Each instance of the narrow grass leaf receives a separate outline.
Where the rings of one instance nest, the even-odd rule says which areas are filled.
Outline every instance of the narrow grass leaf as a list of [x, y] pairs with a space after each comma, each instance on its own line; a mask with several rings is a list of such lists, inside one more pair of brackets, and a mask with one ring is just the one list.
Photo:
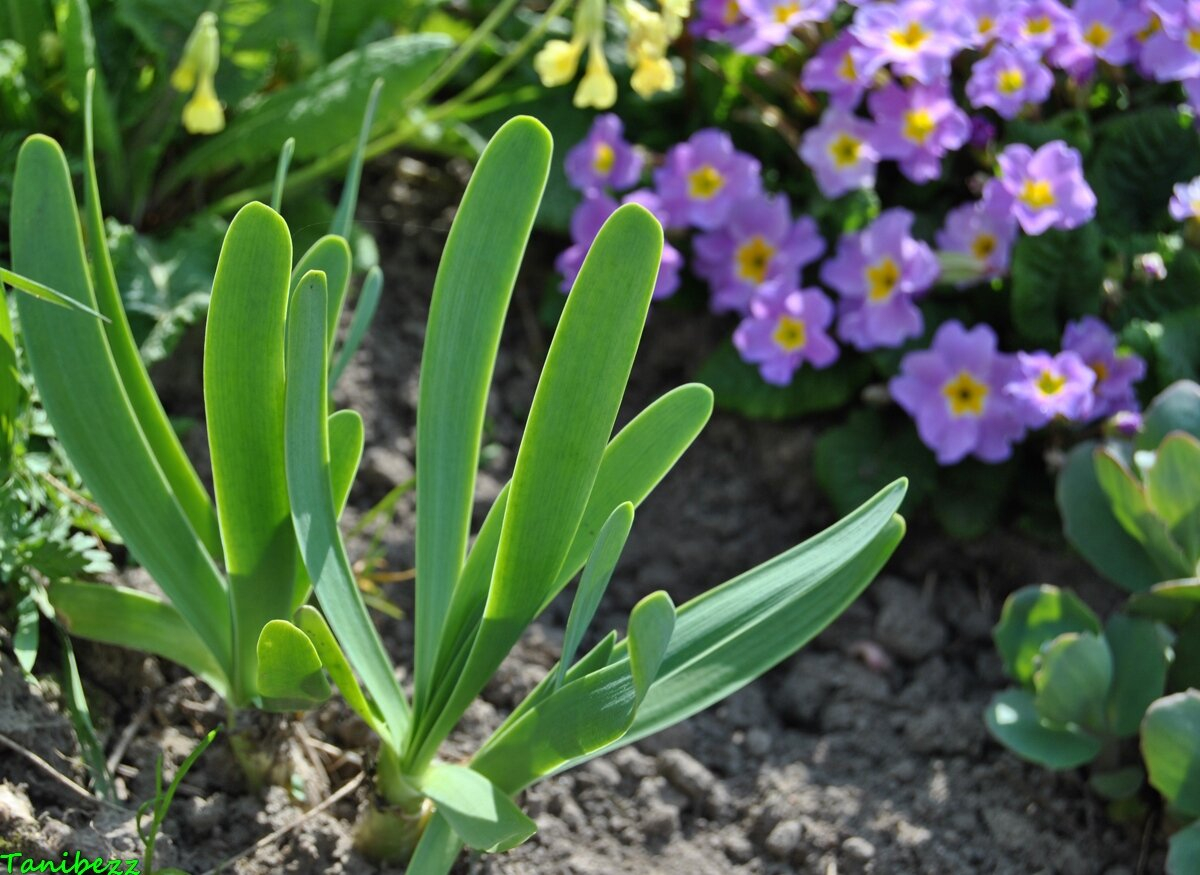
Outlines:
[[9, 303], [2, 283], [0, 283], [0, 482], [7, 481], [14, 447], [16, 417], [21, 407], [23, 393], [17, 368], [15, 341], [9, 311]]
[[16, 290], [32, 296], [40, 300], [63, 307], [77, 310], [97, 318], [105, 323], [109, 319], [96, 310], [84, 303], [34, 280], [4, 268], [0, 268], [0, 280], [10, 285]]
[[83, 760], [92, 779], [93, 788], [97, 795], [111, 802], [116, 802], [116, 793], [108, 767], [103, 746], [96, 732], [78, 668], [76, 657], [69, 637], [60, 630], [59, 640], [62, 649], [63, 669], [63, 700], [77, 738]]
[[330, 229], [330, 234], [337, 235], [348, 240], [354, 215], [356, 210], [364, 158], [377, 110], [379, 99], [384, 83], [384, 79], [375, 79], [369, 92], [355, 150], [348, 167], [340, 199]]
[[383, 274], [378, 266], [373, 266], [367, 273], [361, 290], [356, 302], [347, 333], [330, 372], [330, 386], [336, 386], [346, 368], [360, 347], [374, 318], [381, 298], [383, 282]]
[[[232, 630], [226, 586], [171, 489], [146, 440], [126, 394], [101, 323], [94, 318], [21, 295], [17, 300], [26, 350], [50, 423], [86, 485], [131, 549], [222, 665], [232, 662]], [[19, 154], [13, 189], [12, 256], [15, 270], [94, 308], [95, 300], [88, 273], [80, 227], [65, 157], [56, 142], [37, 135], [26, 141]]]
[[283, 195], [288, 173], [295, 149], [296, 142], [295, 137], [288, 137], [284, 142], [280, 152], [276, 170], [270, 204], [271, 208], [277, 212], [281, 211]]
[[317, 240], [301, 258], [293, 271], [291, 288], [293, 292], [306, 274], [314, 270], [324, 272], [326, 276], [327, 299], [327, 348], [332, 356], [333, 343], [349, 283], [352, 264], [352, 256], [347, 240], [339, 236], [327, 235]]
[[505, 124], [494, 136], [478, 162], [451, 227], [434, 286], [421, 365], [416, 446], [418, 491], [416, 543], [415, 708], [427, 701], [446, 612], [465, 557], [486, 401], [504, 318], [549, 171], [551, 139], [543, 125], [528, 117], [518, 117]]
[[428, 768], [420, 783], [421, 790], [438, 805], [437, 809], [452, 829], [468, 847], [485, 852], [505, 851], [517, 846], [534, 834], [536, 826], [514, 803], [511, 798], [481, 774], [465, 766], [443, 763]]

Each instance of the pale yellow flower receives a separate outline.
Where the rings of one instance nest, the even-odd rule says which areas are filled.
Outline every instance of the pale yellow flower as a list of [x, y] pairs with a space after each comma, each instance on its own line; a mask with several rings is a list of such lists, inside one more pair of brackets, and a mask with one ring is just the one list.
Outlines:
[[617, 91], [616, 83], [609, 69], [603, 50], [603, 34], [597, 39], [593, 39], [589, 52], [587, 68], [574, 95], [574, 105], [579, 108], [609, 109], [616, 102]]
[[216, 15], [206, 11], [198, 18], [197, 23], [184, 48], [183, 56], [171, 76], [171, 85], [180, 92], [195, 90], [183, 109], [182, 120], [185, 129], [191, 134], [213, 134], [225, 128], [224, 111], [215, 89], [215, 76], [220, 62], [220, 49]]
[[645, 100], [657, 93], [671, 90], [675, 87], [676, 81], [674, 69], [668, 59], [664, 58], [656, 59], [645, 57], [637, 64], [631, 77], [630, 83], [635, 92]]
[[192, 96], [183, 109], [182, 119], [185, 129], [191, 134], [213, 134], [222, 130], [226, 124], [223, 108], [216, 94], [211, 75], [200, 79]]
[[544, 87], [554, 87], [563, 85], [573, 80], [577, 72], [583, 46], [582, 41], [549, 40], [536, 55], [533, 62], [534, 68]]

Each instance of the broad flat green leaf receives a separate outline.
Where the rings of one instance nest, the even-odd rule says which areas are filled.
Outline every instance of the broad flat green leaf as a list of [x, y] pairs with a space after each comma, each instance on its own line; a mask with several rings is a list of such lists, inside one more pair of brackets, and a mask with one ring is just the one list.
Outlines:
[[496, 852], [508, 850], [522, 843], [536, 832], [536, 826], [513, 802], [511, 798], [480, 773], [464, 766], [442, 763], [430, 767], [421, 778], [420, 790], [437, 804], [437, 810], [468, 847], [487, 852]]
[[409, 720], [409, 707], [392, 671], [390, 661], [364, 605], [337, 526], [333, 489], [330, 476], [329, 443], [325, 409], [328, 400], [326, 329], [326, 297], [323, 283], [301, 283], [291, 301], [288, 323], [286, 402], [286, 454], [287, 482], [296, 537], [323, 612], [382, 714], [388, 733], [382, 739], [398, 751]]
[[381, 298], [383, 279], [383, 274], [378, 266], [373, 266], [367, 273], [360, 293], [355, 303], [354, 309], [345, 339], [331, 368], [330, 377], [330, 386], [336, 386], [342, 374], [359, 348], [373, 320]]
[[1030, 692], [1018, 689], [1008, 689], [994, 695], [985, 713], [986, 726], [996, 740], [1022, 758], [1052, 770], [1065, 770], [1075, 768], [1089, 762], [1099, 754], [1102, 744], [1100, 740], [1079, 730], [1050, 726], [1041, 721]]
[[317, 270], [325, 273], [328, 298], [327, 323], [327, 346], [332, 357], [333, 344], [349, 282], [352, 264], [351, 252], [347, 240], [340, 236], [326, 235], [318, 240], [301, 258], [292, 273], [291, 289], [293, 293], [304, 276], [310, 271]]
[[1127, 610], [1133, 615], [1158, 620], [1176, 626], [1186, 621], [1200, 609], [1200, 579], [1189, 578], [1180, 580], [1166, 581], [1155, 585], [1145, 592], [1136, 593], [1127, 601]]
[[1006, 599], [999, 621], [993, 631], [993, 637], [1008, 676], [1021, 685], [1032, 685], [1037, 657], [1044, 644], [1065, 633], [1073, 632], [1099, 634], [1101, 630], [1100, 621], [1087, 605], [1082, 602], [1074, 592], [1049, 585], [1023, 587]]
[[[610, 633], [566, 671], [565, 684], [602, 669], [608, 664], [617, 639], [617, 633], [614, 629]], [[506, 723], [514, 723], [527, 711], [539, 704], [561, 687], [556, 683], [557, 665], [539, 683], [518, 705], [506, 719]]]
[[1164, 520], [1157, 516], [1151, 506], [1145, 489], [1113, 453], [1099, 449], [1094, 457], [1096, 478], [1109, 500], [1113, 515], [1129, 535], [1140, 543], [1157, 570], [1159, 580], [1189, 576], [1195, 572], [1195, 566], [1188, 561], [1181, 548], [1173, 539]]
[[[291, 263], [291, 238], [285, 222], [264, 204], [252, 203], [239, 212], [229, 227], [216, 270], [205, 336], [204, 359], [205, 412], [217, 507], [234, 617], [237, 700], [253, 696], [258, 635], [269, 620], [289, 617], [294, 586], [296, 547], [290, 518], [284, 456], [284, 348]], [[320, 274], [308, 274], [301, 283], [324, 284]]]
[[419, 714], [428, 700], [446, 615], [465, 557], [486, 401], [504, 319], [548, 171], [552, 143], [548, 131], [536, 120], [518, 116], [499, 130], [479, 160], [452, 225], [435, 281], [421, 363], [416, 446], [417, 508], [414, 703]]
[[1061, 635], [1041, 647], [1039, 664], [1034, 674], [1035, 708], [1044, 719], [1056, 725], [1076, 724], [1097, 731], [1104, 731], [1104, 712], [1113, 675], [1113, 658], [1105, 639], [1093, 633], [1070, 632]]
[[156, 597], [130, 588], [72, 581], [58, 581], [49, 588], [48, 593], [58, 619], [72, 636], [133, 649], [164, 657], [183, 666], [203, 680], [228, 701], [232, 698], [229, 682], [222, 667], [175, 607]]
[[596, 612], [623, 549], [634, 519], [633, 504], [626, 502], [616, 508], [600, 531], [578, 586], [568, 618], [555, 685], [561, 686], [573, 661], [577, 649]]
[[1200, 386], [1193, 382], [1181, 380], [1170, 385], [1153, 400], [1146, 410], [1143, 421], [1143, 429], [1134, 441], [1138, 450], [1155, 450], [1172, 431], [1182, 431], [1200, 439]]
[[263, 627], [257, 643], [257, 691], [267, 698], [318, 704], [329, 698], [331, 690], [322, 668], [322, 660], [306, 633], [286, 620], [272, 620]]
[[1193, 689], [1161, 698], [1151, 705], [1147, 711], [1141, 727], [1141, 746], [1150, 784], [1161, 793], [1172, 807], [1185, 814], [1192, 816], [1200, 816], [1200, 693]]
[[84, 114], [84, 203], [83, 218], [86, 228], [96, 303], [107, 323], [105, 329], [111, 354], [140, 427], [178, 502], [211, 556], [220, 561], [222, 552], [217, 516], [211, 498], [187, 456], [152, 384], [132, 332], [116, 279], [103, 216], [95, 158], [93, 112], [95, 92], [95, 73], [89, 71]]
[[346, 704], [380, 735], [385, 731], [379, 724], [378, 713], [371, 708], [360, 687], [346, 658], [324, 618], [315, 608], [306, 605], [298, 609], [293, 619], [295, 624], [308, 636], [322, 663], [339, 689]]
[[[530, 622], [556, 590], [557, 581], [584, 514], [609, 439], [643, 327], [661, 254], [663, 233], [656, 219], [639, 205], [625, 205], [609, 218], [593, 243], [568, 300], [550, 348], [516, 460], [483, 619], [452, 697], [431, 734], [436, 744], [480, 690]], [[432, 754], [423, 743], [416, 757]], [[418, 484], [427, 483], [418, 465]]]
[[[347, 169], [343, 188], [330, 230], [331, 234], [339, 236], [348, 240], [357, 203], [365, 152], [368, 144], [378, 106], [379, 99], [384, 83], [383, 79], [376, 79], [372, 85], [367, 100], [354, 153]], [[336, 327], [337, 323], [334, 319], [332, 324]]]
[[1129, 737], [1136, 734], [1147, 707], [1163, 694], [1170, 661], [1170, 639], [1166, 630], [1157, 623], [1147, 619], [1114, 614], [1106, 624], [1104, 635], [1112, 655], [1113, 674], [1107, 710], [1109, 731], [1119, 737]]
[[1181, 546], [1192, 565], [1200, 558], [1200, 441], [1185, 432], [1176, 432], [1169, 435], [1158, 448], [1154, 464], [1144, 472], [1147, 495], [1156, 515], [1163, 519], [1173, 540]]
[[1113, 514], [1109, 499], [1097, 478], [1095, 470], [1095, 454], [1101, 450], [1095, 442], [1087, 442], [1075, 447], [1069, 454], [1056, 483], [1056, 500], [1063, 522], [1064, 534], [1079, 553], [1101, 574], [1127, 591], [1136, 593], [1147, 589], [1161, 579], [1141, 544], [1121, 526]]
[[385, 84], [380, 100], [379, 128], [400, 123], [406, 95], [430, 74], [452, 44], [445, 37], [434, 34], [408, 34], [377, 41], [348, 53], [302, 81], [269, 94], [247, 110], [231, 118], [225, 130], [207, 140], [166, 173], [160, 186], [166, 195], [190, 179], [269, 160], [287, 137], [296, 137], [295, 161], [304, 161], [329, 154], [350, 142], [359, 128], [363, 108], [375, 80], [383, 77]]
[[1169, 840], [1165, 872], [1169, 875], [1192, 875], [1200, 870], [1200, 821], [1197, 821], [1173, 834]]
[[458, 857], [462, 847], [462, 842], [441, 813], [436, 810], [427, 824], [408, 867], [409, 871], [423, 875], [448, 875]]
[[[26, 352], [49, 419], [61, 443], [86, 485], [131, 549], [222, 665], [232, 665], [232, 630], [226, 586], [172, 491], [146, 440], [123, 387], [102, 324], [94, 318], [21, 295], [18, 305]], [[64, 154], [54, 141], [39, 136], [28, 139], [20, 152], [13, 193], [14, 220], [11, 226], [12, 265], [19, 272], [95, 308], [75, 202]]]
[[675, 625], [676, 613], [674, 604], [665, 592], [659, 591], [647, 596], [636, 605], [630, 615], [628, 635], [626, 641], [631, 674], [635, 690], [635, 702], [640, 704], [651, 688], [666, 654]]

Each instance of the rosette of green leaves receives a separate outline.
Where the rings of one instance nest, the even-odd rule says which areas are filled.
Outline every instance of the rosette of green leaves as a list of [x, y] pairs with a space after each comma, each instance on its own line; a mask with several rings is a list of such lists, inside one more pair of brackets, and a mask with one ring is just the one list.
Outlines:
[[[418, 417], [415, 647], [411, 704], [369, 619], [336, 524], [335, 456], [328, 439], [327, 295], [322, 282], [302, 283], [292, 294], [288, 323], [285, 438], [288, 496], [299, 547], [321, 610], [303, 606], [291, 620], [267, 623], [259, 641], [259, 686], [282, 701], [319, 703], [329, 692], [328, 676], [382, 741], [376, 784], [395, 817], [361, 838], [375, 853], [404, 857], [416, 850], [411, 872], [447, 872], [462, 846], [499, 851], [525, 840], [535, 827], [512, 797], [531, 783], [682, 720], [728, 695], [794, 652], [841, 612], [873, 578], [902, 537], [903, 523], [895, 514], [906, 488], [899, 480], [824, 533], [678, 608], [665, 592], [649, 594], [633, 608], [623, 639], [614, 631], [577, 655], [640, 504], [697, 435], [711, 414], [712, 394], [704, 385], [684, 385], [656, 400], [613, 436], [613, 428], [642, 331], [661, 255], [662, 231], [652, 216], [637, 205], [616, 210], [598, 235], [563, 310], [536, 392], [512, 476], [471, 541], [470, 526], [486, 400], [505, 315], [550, 166], [551, 138], [540, 122], [518, 117], [501, 128], [483, 153], [456, 215], [435, 283], [421, 369]], [[440, 745], [530, 624], [581, 570], [559, 663], [466, 764], [438, 761]]]

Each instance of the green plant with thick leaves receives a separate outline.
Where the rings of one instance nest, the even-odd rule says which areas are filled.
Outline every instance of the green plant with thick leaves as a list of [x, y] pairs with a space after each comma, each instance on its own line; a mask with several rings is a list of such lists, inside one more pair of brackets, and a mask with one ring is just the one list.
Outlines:
[[1171, 837], [1167, 869], [1170, 875], [1194, 873], [1200, 859], [1200, 695], [1194, 688], [1200, 685], [1200, 581], [1196, 577], [1200, 538], [1200, 387], [1183, 381], [1167, 388], [1147, 409], [1142, 430], [1134, 439], [1084, 445], [1073, 451], [1059, 477], [1058, 498], [1068, 539], [1103, 575], [1132, 593], [1123, 609], [1103, 623], [1074, 593], [1046, 585], [1022, 589], [1008, 598], [994, 636], [1006, 673], [1019, 685], [994, 696], [985, 719], [992, 736], [1021, 757], [1054, 770], [1090, 765], [1092, 787], [1110, 802], [1115, 815], [1142, 815], [1150, 788], [1159, 793], [1166, 806], [1169, 823], [1179, 828]]
[[[901, 538], [904, 524], [896, 514], [906, 483], [896, 481], [828, 531], [677, 608], [665, 591], [647, 595], [633, 608], [623, 639], [613, 632], [576, 657], [632, 525], [635, 508], [665, 475], [708, 421], [713, 394], [701, 384], [680, 386], [652, 403], [615, 435], [611, 434], [642, 331], [661, 254], [662, 228], [640, 205], [619, 208], [600, 231], [566, 303], [537, 388], [513, 473], [472, 542], [469, 530], [487, 395], [503, 322], [551, 161], [551, 138], [539, 122], [518, 117], [501, 128], [484, 152], [456, 214], [435, 283], [421, 369], [417, 432], [416, 610], [412, 701], [405, 695], [368, 616], [337, 527], [336, 453], [330, 442], [327, 374], [328, 310], [325, 285], [318, 274], [294, 288], [288, 312], [285, 447], [288, 498], [301, 555], [313, 581], [320, 610], [304, 605], [292, 619], [267, 622], [258, 641], [258, 687], [280, 701], [317, 704], [330, 693], [329, 677], [382, 741], [376, 776], [384, 805], [365, 816], [358, 832], [363, 849], [381, 857], [412, 858], [412, 872], [447, 872], [463, 845], [490, 852], [510, 848], [531, 836], [534, 826], [512, 797], [536, 781], [681, 721], [733, 692], [797, 650], [850, 604], [876, 574]], [[438, 749], [525, 630], [581, 570], [560, 662], [465, 764], [440, 761]]]

